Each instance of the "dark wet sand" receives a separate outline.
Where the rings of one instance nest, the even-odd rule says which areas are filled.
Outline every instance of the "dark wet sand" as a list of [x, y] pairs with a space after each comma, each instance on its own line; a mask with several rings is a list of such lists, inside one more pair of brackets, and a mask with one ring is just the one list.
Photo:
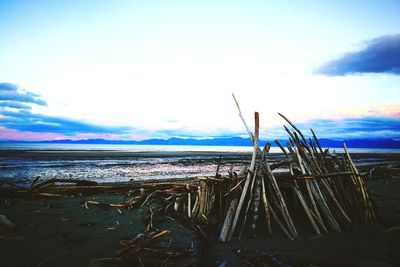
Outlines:
[[[87, 209], [82, 206], [84, 201], [93, 199], [110, 203], [122, 203], [123, 196], [97, 195], [93, 197], [68, 197], [45, 199], [19, 199], [11, 200], [6, 204], [2, 200], [1, 213], [5, 215], [17, 225], [13, 234], [23, 236], [26, 240], [0, 240], [1, 266], [36, 266], [41, 263], [46, 262], [45, 266], [89, 266], [91, 260], [98, 258], [103, 258], [112, 256], [114, 252], [120, 249], [119, 241], [124, 238], [133, 237], [145, 230], [143, 218], [147, 213], [148, 209], [137, 209], [131, 212], [121, 208], [122, 214], [115, 208], [104, 209], [99, 207], [91, 206]], [[161, 229], [169, 229], [172, 233], [161, 240], [175, 244], [179, 247], [190, 249], [194, 236], [193, 232], [182, 226], [175, 221], [165, 218], [156, 225]]]
[[[0, 214], [6, 215], [16, 226], [11, 233], [5, 227], [0, 228], [0, 252], [1, 266], [88, 266], [92, 259], [112, 256], [114, 252], [120, 248], [119, 239], [131, 237], [144, 232], [145, 226], [142, 218], [148, 213], [148, 208], [139, 208], [129, 211], [121, 208], [122, 214], [115, 208], [103, 208], [90, 205], [88, 210], [82, 205], [85, 201], [93, 199], [110, 203], [121, 203], [126, 200], [123, 195], [98, 194], [85, 196], [79, 195], [58, 197], [12, 198], [0, 194]], [[226, 244], [217, 242], [215, 235], [208, 236], [212, 242], [203, 247], [201, 260], [197, 262], [202, 266], [218, 266], [225, 262], [227, 266], [239, 266], [244, 263], [241, 254], [245, 251], [259, 250], [284, 254], [289, 254], [298, 259], [298, 266], [312, 266], [305, 264], [311, 262], [316, 266], [400, 266], [400, 230], [385, 234], [386, 229], [400, 226], [400, 176], [398, 172], [387, 175], [377, 169], [367, 184], [376, 206], [380, 221], [378, 225], [363, 226], [340, 233], [333, 233], [318, 237], [307, 231], [308, 225], [304, 226], [300, 240], [291, 241], [284, 237], [275, 226], [272, 237], [265, 235], [263, 229], [259, 229], [257, 238], [244, 237], [241, 241], [235, 240]], [[155, 221], [157, 228], [170, 230], [171, 234], [163, 238], [165, 242], [169, 242], [175, 246], [192, 249], [196, 241], [195, 235], [192, 230], [186, 228], [170, 218], [164, 217]], [[400, 163], [399, 155], [368, 155], [367, 158], [383, 158], [387, 161]], [[364, 171], [371, 170], [375, 165], [363, 166]], [[353, 154], [353, 158], [357, 160], [366, 156]], [[5, 240], [12, 236], [23, 240]]]

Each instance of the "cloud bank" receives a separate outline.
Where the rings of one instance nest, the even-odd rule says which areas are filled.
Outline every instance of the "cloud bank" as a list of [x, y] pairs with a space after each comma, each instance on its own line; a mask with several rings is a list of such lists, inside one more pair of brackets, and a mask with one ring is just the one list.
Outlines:
[[304, 129], [313, 128], [319, 137], [334, 139], [354, 138], [373, 139], [387, 138], [400, 139], [400, 118], [382, 117], [357, 117], [349, 118], [345, 118], [338, 120], [329, 120], [325, 119], [321, 120], [314, 120], [307, 123], [299, 124], [299, 128]]
[[12, 104], [19, 103], [24, 103], [35, 104], [45, 106], [47, 105], [45, 101], [38, 95], [26, 91], [19, 88], [17, 85], [9, 83], [0, 83], [0, 105], [1, 103], [3, 107], [5, 102], [6, 103]]
[[335, 59], [326, 63], [317, 69], [316, 73], [331, 76], [342, 76], [350, 74], [377, 73], [385, 73], [389, 74], [400, 75], [400, 34], [388, 35], [379, 37], [365, 42], [364, 48], [358, 51], [347, 53], [337, 59]]
[[126, 127], [108, 127], [84, 122], [71, 119], [57, 117], [33, 113], [30, 109], [32, 104], [46, 106], [46, 102], [38, 95], [20, 89], [17, 85], [9, 83], [0, 83], [0, 138], [5, 138], [14, 139], [12, 138], [23, 139], [24, 134], [32, 140], [35, 136], [39, 139], [45, 139], [49, 136], [58, 137], [68, 137], [85, 134], [91, 136], [104, 136], [118, 134], [124, 134], [130, 129]]

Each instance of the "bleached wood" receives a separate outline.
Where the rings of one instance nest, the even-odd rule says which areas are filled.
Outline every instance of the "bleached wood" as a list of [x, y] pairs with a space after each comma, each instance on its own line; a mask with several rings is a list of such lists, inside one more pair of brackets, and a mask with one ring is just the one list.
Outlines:
[[[248, 173], [237, 208], [235, 214], [233, 222], [231, 228], [229, 232], [228, 239], [229, 241], [232, 237], [234, 232], [238, 221], [245, 198], [247, 194], [248, 189], [252, 179], [252, 173], [254, 173], [257, 154], [259, 147], [258, 143], [259, 125], [259, 116], [258, 112], [255, 112], [255, 133], [252, 139], [253, 139], [253, 151], [252, 158]], [[240, 109], [238, 104], [237, 102], [235, 98], [235, 100], [237, 105], [240, 111]]]

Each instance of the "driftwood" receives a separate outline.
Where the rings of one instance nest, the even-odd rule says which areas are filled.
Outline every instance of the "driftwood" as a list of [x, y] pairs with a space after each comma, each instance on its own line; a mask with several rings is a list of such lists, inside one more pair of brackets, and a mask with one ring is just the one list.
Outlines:
[[37, 190], [44, 187], [48, 186], [53, 185], [56, 183], [65, 183], [74, 184], [77, 186], [97, 186], [98, 184], [97, 182], [93, 181], [84, 180], [78, 179], [63, 179], [55, 178], [47, 180], [44, 182], [37, 184], [36, 183], [40, 177], [37, 177], [33, 182], [31, 186], [32, 191], [33, 190]]
[[248, 173], [237, 208], [234, 217], [233, 222], [228, 235], [228, 241], [231, 239], [235, 230], [236, 225], [238, 221], [244, 201], [248, 191], [249, 185], [251, 184], [252, 174], [253, 173], [255, 169], [255, 165], [258, 149], [258, 143], [259, 121], [259, 117], [257, 111], [255, 114], [255, 135], [253, 136], [249, 130], [246, 123], [241, 114], [240, 108], [235, 98], [236, 105], [237, 104], [240, 116], [242, 119], [244, 124], [253, 140], [253, 153], [251, 163], [249, 168]]
[[136, 237], [128, 239], [124, 239], [120, 241], [121, 249], [115, 252], [113, 257], [101, 258], [95, 259], [91, 261], [90, 266], [169, 266], [193, 266], [195, 258], [191, 256], [194, 252], [194, 250], [190, 250], [174, 247], [170, 244], [161, 242], [159, 239], [171, 233], [166, 230], [157, 230], [146, 233], [139, 233]]

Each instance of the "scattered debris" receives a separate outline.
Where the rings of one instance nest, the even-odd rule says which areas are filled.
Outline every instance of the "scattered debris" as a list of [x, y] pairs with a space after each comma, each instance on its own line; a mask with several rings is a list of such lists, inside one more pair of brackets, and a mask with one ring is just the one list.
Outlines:
[[400, 240], [400, 226], [395, 226], [387, 229], [382, 233], [382, 237], [386, 240]]
[[241, 249], [237, 252], [243, 266], [253, 267], [260, 266], [268, 267], [272, 266], [277, 267], [291, 267], [295, 266], [308, 267], [318, 266], [323, 267], [327, 267], [338, 266], [346, 267], [351, 266], [345, 263], [334, 262], [330, 261], [322, 260], [310, 255], [296, 253], [292, 253], [273, 251], [265, 251], [255, 250]]
[[51, 261], [52, 260], [48, 259], [44, 261], [43, 261], [36, 265], [34, 266], [37, 267], [41, 267], [45, 266], [51, 262]]
[[0, 213], [0, 226], [7, 227], [5, 228], [11, 229], [15, 228], [15, 224], [8, 219], [5, 215], [1, 215]]
[[381, 179], [379, 180], [388, 179], [396, 179], [400, 178], [400, 166], [397, 164], [390, 164], [388, 165], [379, 165], [375, 167], [368, 171], [368, 178], [371, 179]]
[[98, 258], [100, 259], [95, 259], [91, 261], [90, 266], [93, 267], [110, 266], [118, 266], [118, 265], [123, 263], [122, 259], [120, 258]]
[[193, 258], [187, 257], [191, 252], [183, 249], [173, 247], [172, 245], [161, 242], [155, 242], [159, 239], [169, 234], [170, 232], [166, 230], [157, 230], [146, 234], [140, 233], [136, 237], [122, 240], [120, 242], [122, 248], [114, 253], [114, 257], [97, 259], [92, 260], [90, 266], [101, 266], [112, 263], [115, 264], [120, 264], [124, 266], [144, 266], [153, 265], [174, 266], [178, 265], [181, 266], [193, 266]]
[[26, 237], [22, 235], [8, 235], [4, 236], [0, 236], [0, 240], [10, 240], [21, 241], [26, 240]]
[[63, 223], [71, 222], [71, 219], [70, 218], [62, 217], [58, 219], [60, 220], [59, 221]]

